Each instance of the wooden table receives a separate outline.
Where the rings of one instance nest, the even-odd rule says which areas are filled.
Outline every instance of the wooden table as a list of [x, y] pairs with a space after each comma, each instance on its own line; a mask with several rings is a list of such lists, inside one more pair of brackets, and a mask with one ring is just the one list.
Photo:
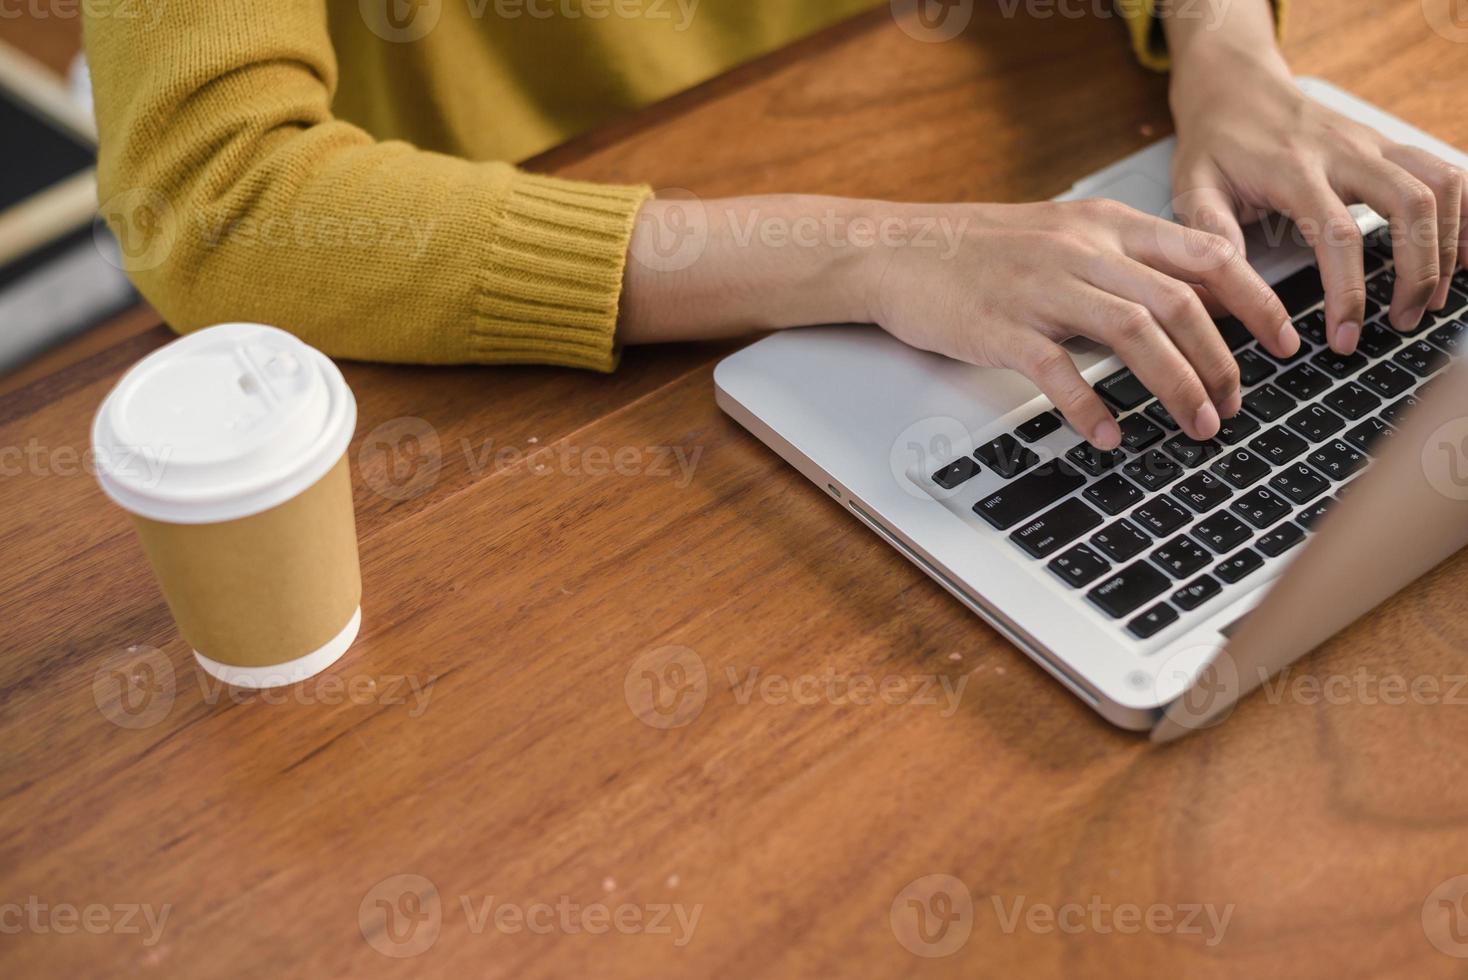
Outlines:
[[[79, 462], [95, 406], [124, 369], [171, 335], [144, 321], [82, 350], [0, 399], [0, 622], [0, 972], [8, 976], [127, 974], [610, 976], [1462, 976], [1468, 935], [1444, 918], [1468, 859], [1464, 663], [1468, 558], [1454, 558], [1297, 665], [1292, 678], [1364, 677], [1342, 696], [1252, 698], [1223, 727], [1164, 750], [1107, 725], [715, 408], [710, 373], [727, 345], [631, 351], [615, 377], [546, 369], [432, 369], [343, 364], [361, 411], [352, 455], [365, 585], [362, 638], [329, 675], [268, 697], [221, 690], [195, 671], [125, 521]], [[1009, 19], [982, 3], [965, 41], [919, 45], [879, 10], [541, 157], [541, 169], [715, 194], [791, 190], [928, 199], [1040, 199], [1168, 130], [1164, 80], [1135, 68], [1117, 23], [1102, 18]], [[1337, 81], [1448, 140], [1468, 146], [1468, 47], [1432, 33], [1417, 2], [1295, 0], [1289, 51], [1298, 69]], [[1441, 681], [1440, 703], [1390, 704], [1379, 682], [1398, 674]]]

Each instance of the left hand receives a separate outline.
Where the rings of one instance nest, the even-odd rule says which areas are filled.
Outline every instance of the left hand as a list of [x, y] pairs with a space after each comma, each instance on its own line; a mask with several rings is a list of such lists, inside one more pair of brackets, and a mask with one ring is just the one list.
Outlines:
[[1427, 311], [1443, 308], [1456, 266], [1468, 267], [1468, 174], [1423, 150], [1393, 142], [1376, 131], [1320, 105], [1297, 89], [1282, 58], [1271, 45], [1267, 52], [1213, 51], [1207, 64], [1180, 65], [1173, 78], [1171, 97], [1179, 141], [1173, 164], [1174, 208], [1183, 224], [1224, 236], [1244, 248], [1241, 226], [1274, 211], [1293, 219], [1316, 253], [1326, 292], [1327, 338], [1332, 348], [1345, 354], [1355, 350], [1365, 309], [1362, 238], [1346, 206], [1363, 202], [1390, 221], [1397, 280], [1388, 318], [1398, 330], [1414, 329]]

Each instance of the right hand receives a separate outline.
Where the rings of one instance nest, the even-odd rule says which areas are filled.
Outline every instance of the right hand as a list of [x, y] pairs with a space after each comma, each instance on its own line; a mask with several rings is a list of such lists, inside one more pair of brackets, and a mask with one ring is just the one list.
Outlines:
[[880, 252], [868, 277], [868, 318], [908, 344], [978, 365], [1012, 368], [1028, 376], [1059, 409], [1071, 426], [1099, 449], [1116, 449], [1121, 437], [1117, 422], [1059, 343], [1077, 334], [1109, 346], [1162, 403], [1188, 435], [1201, 441], [1217, 434], [1221, 417], [1233, 417], [1242, 405], [1238, 366], [1208, 312], [1208, 307], [1235, 315], [1270, 353], [1289, 357], [1301, 343], [1278, 297], [1226, 238], [1181, 226], [1104, 199], [1015, 205], [891, 205], [913, 220], [933, 217], [934, 208], [962, 231], [952, 252], [898, 244]]

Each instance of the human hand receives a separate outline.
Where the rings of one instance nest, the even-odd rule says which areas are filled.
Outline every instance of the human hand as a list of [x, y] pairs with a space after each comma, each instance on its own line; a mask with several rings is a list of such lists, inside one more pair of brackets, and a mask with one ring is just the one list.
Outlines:
[[[869, 282], [868, 318], [905, 343], [979, 365], [1014, 368], [1033, 380], [1075, 428], [1099, 449], [1115, 449], [1121, 440], [1118, 424], [1059, 343], [1079, 334], [1110, 346], [1193, 439], [1208, 439], [1218, 432], [1221, 417], [1236, 415], [1241, 403], [1238, 365], [1204, 306], [1206, 297], [1237, 317], [1268, 351], [1287, 357], [1297, 351], [1300, 341], [1280, 301], [1226, 237], [1186, 228], [1108, 200], [1012, 205], [948, 205], [947, 219], [963, 232], [951, 254], [908, 247], [876, 252]], [[910, 212], [932, 212], [932, 205], [888, 205], [904, 221]]]
[[1423, 150], [1393, 142], [1376, 131], [1320, 105], [1299, 90], [1270, 38], [1261, 44], [1232, 43], [1227, 34], [1213, 38], [1181, 36], [1191, 25], [1180, 25], [1169, 34], [1187, 53], [1177, 59], [1170, 95], [1179, 139], [1173, 162], [1174, 209], [1182, 223], [1221, 235], [1242, 248], [1242, 225], [1275, 211], [1293, 220], [1317, 255], [1326, 295], [1327, 338], [1332, 349], [1348, 354], [1357, 348], [1366, 305], [1362, 237], [1347, 205], [1363, 202], [1390, 221], [1396, 276], [1388, 320], [1399, 330], [1415, 329], [1426, 311], [1443, 309], [1456, 266], [1468, 267], [1468, 174]]

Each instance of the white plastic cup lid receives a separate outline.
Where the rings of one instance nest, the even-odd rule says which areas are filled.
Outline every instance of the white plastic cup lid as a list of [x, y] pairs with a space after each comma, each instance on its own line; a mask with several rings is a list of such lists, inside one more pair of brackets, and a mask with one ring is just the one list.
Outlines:
[[213, 523], [261, 513], [294, 497], [324, 476], [346, 451], [356, 424], [356, 402], [340, 371], [325, 355], [280, 329], [259, 324], [233, 323], [204, 328], [165, 345], [133, 366], [104, 399], [94, 421], [92, 437], [98, 479], [104, 491], [122, 507], [141, 516], [171, 523]]

